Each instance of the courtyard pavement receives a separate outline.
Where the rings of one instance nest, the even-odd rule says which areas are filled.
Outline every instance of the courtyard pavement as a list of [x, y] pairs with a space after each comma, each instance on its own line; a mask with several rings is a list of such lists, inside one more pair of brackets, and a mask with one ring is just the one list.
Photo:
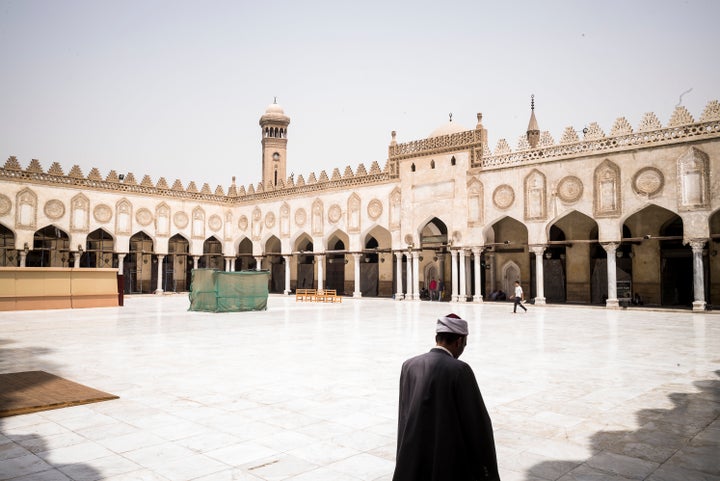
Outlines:
[[117, 400], [0, 419], [0, 479], [43, 481], [69, 480], [208, 481], [272, 480], [321, 481], [391, 480], [394, 466], [399, 370], [404, 359], [428, 350], [434, 343], [435, 318], [453, 311], [470, 321], [470, 337], [462, 359], [472, 365], [493, 421], [502, 480], [720, 480], [720, 314], [640, 309], [611, 310], [589, 307], [529, 306], [529, 312], [513, 314], [511, 303], [458, 304], [380, 299], [346, 299], [340, 304], [295, 303], [293, 297], [270, 296], [268, 311], [220, 314], [188, 312], [187, 295], [128, 297], [123, 308], [0, 312], [0, 373], [43, 370], [121, 397]]

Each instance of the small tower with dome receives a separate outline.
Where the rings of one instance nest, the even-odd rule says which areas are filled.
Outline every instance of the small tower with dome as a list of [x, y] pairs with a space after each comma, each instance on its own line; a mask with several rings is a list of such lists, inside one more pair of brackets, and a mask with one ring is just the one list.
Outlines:
[[275, 98], [273, 103], [269, 105], [259, 121], [262, 133], [262, 181], [264, 185], [269, 185], [277, 186], [281, 180], [285, 181], [286, 177], [287, 155], [287, 128], [290, 122], [290, 118], [286, 116], [282, 108], [277, 102], [277, 98]]

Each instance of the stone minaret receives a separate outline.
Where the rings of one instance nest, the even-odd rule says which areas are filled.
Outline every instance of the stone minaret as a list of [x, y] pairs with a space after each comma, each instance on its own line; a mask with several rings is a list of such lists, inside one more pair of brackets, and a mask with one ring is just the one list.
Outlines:
[[533, 149], [537, 147], [540, 137], [540, 132], [536, 118], [534, 112], [534, 93], [531, 97], [531, 115], [527, 131], [526, 133], [528, 142]]
[[286, 181], [287, 151], [287, 128], [290, 122], [290, 118], [284, 114], [282, 107], [277, 104], [277, 99], [275, 98], [274, 102], [268, 106], [265, 113], [261, 118], [259, 122], [262, 133], [262, 181], [265, 186], [269, 185], [276, 186], [282, 181]]

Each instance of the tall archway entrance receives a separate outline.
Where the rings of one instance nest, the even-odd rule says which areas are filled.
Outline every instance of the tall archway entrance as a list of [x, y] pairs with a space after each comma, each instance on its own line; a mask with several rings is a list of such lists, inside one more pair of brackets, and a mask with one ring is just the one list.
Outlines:
[[255, 270], [256, 265], [256, 261], [253, 255], [253, 249], [252, 242], [249, 238], [245, 238], [238, 244], [237, 256], [235, 260], [235, 271], [250, 270]]
[[720, 251], [720, 211], [716, 211], [710, 218], [709, 223], [710, 240], [708, 244], [707, 268], [705, 279], [708, 286], [708, 290], [706, 298], [709, 305], [714, 308], [720, 307], [720, 255], [718, 255]]
[[125, 287], [125, 293], [153, 293], [157, 285], [157, 268], [155, 268], [157, 261], [157, 257], [154, 253], [153, 241], [148, 235], [143, 232], [139, 232], [130, 237], [130, 250], [124, 259]]
[[528, 233], [525, 225], [511, 217], [505, 217], [492, 225], [485, 235], [488, 248], [484, 255], [487, 269], [486, 292], [502, 291], [508, 298], [513, 294], [515, 281], [519, 281], [527, 294], [532, 292], [530, 257], [528, 253]]
[[327, 289], [335, 290], [339, 294], [344, 294], [346, 290], [345, 285], [345, 279], [346, 259], [345, 255], [346, 247], [345, 241], [341, 239], [339, 233], [331, 236], [328, 242], [328, 250], [326, 256], [326, 278], [325, 285]]
[[297, 258], [297, 267], [296, 288], [302, 289], [315, 288], [314, 264], [315, 260], [313, 253], [313, 244], [311, 238], [306, 233], [300, 236], [296, 242]]
[[275, 236], [271, 236], [267, 241], [265, 245], [265, 262], [268, 263], [267, 268], [271, 271], [270, 286], [270, 292], [277, 293], [283, 293], [285, 285], [285, 261], [281, 254], [281, 241]]
[[89, 234], [87, 237], [85, 250], [81, 256], [80, 263], [80, 267], [99, 268], [110, 268], [118, 266], [117, 256], [114, 252], [114, 240], [111, 234], [102, 229], [97, 229]]
[[[423, 264], [421, 270], [424, 279], [415, 281], [415, 286], [420, 289], [428, 289], [432, 278], [434, 277], [438, 285], [445, 288], [441, 291], [439, 287], [438, 295], [442, 299], [444, 291], [445, 297], [452, 292], [452, 272], [451, 257], [448, 250], [449, 243], [448, 230], [446, 225], [441, 219], [434, 217], [427, 222], [420, 231], [420, 258]], [[403, 262], [403, 278], [406, 278], [406, 270], [408, 264]], [[473, 278], [472, 273], [467, 270], [467, 278]]]
[[222, 244], [216, 237], [212, 236], [204, 241], [203, 246], [203, 254], [200, 259], [199, 264], [199, 268], [206, 268], [223, 270], [224, 264], [222, 254]]
[[189, 290], [193, 262], [189, 258], [189, 241], [178, 233], [169, 239], [168, 250], [168, 255], [163, 259], [165, 276], [163, 287], [163, 291], [183, 292]]

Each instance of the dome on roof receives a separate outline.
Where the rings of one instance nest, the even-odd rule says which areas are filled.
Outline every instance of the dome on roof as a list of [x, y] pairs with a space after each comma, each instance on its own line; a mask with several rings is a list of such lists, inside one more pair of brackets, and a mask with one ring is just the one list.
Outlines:
[[275, 101], [268, 106], [265, 112], [262, 116], [260, 120], [260, 126], [268, 122], [276, 123], [278, 122], [286, 125], [290, 123], [290, 119], [284, 112], [283, 108]]
[[427, 138], [431, 138], [463, 132], [469, 130], [464, 127], [453, 121], [450, 121], [445, 124], [439, 127], [432, 132]]

